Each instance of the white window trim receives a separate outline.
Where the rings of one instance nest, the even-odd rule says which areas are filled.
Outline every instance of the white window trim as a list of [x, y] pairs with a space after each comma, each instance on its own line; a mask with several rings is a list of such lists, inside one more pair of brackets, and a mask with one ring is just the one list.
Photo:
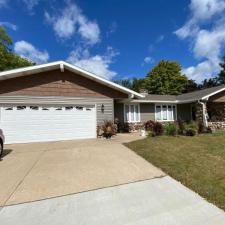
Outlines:
[[[169, 122], [176, 121], [177, 119], [177, 106], [176, 104], [155, 104], [155, 121], [164, 122]], [[172, 108], [172, 113], [173, 111], [173, 106], [175, 106], [175, 118], [172, 119], [174, 120], [168, 120], [168, 106], [171, 106]], [[159, 106], [160, 106], [161, 110], [160, 113], [161, 111], [161, 120], [157, 120], [157, 116], [156, 107]], [[163, 119], [163, 112], [162, 107], [164, 106], [166, 105], [167, 111], [166, 110], [167, 116], [167, 120], [163, 120], [162, 117]]]
[[[129, 104], [124, 104], [124, 121], [129, 123], [133, 123], [140, 122], [140, 116], [141, 118], [140, 111], [140, 104], [136, 103], [129, 103], [131, 104], [127, 103]], [[137, 112], [138, 118], [136, 115], [135, 118], [137, 117], [138, 119], [139, 120], [131, 121], [131, 110], [130, 109], [131, 105], [138, 106], [138, 114]], [[129, 108], [129, 117], [128, 115], [129, 119], [127, 122], [126, 118], [126, 106], [130, 107]]]

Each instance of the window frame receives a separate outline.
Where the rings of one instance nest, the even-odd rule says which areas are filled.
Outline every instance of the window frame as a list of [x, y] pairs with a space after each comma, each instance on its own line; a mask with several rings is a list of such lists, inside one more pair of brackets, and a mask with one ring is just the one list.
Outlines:
[[[140, 104], [138, 103], [127, 103], [125, 104], [124, 105], [124, 121], [130, 123], [136, 123], [141, 121], [140, 108]], [[133, 110], [134, 108], [134, 119], [132, 122], [131, 117], [131, 108], [134, 107]], [[128, 121], [126, 118], [126, 105], [128, 108]], [[136, 105], [138, 110], [137, 111], [136, 113], [135, 107], [136, 109]]]
[[[172, 122], [177, 120], [177, 104], [160, 103], [156, 103], [155, 106], [155, 121], [164, 122]], [[169, 118], [169, 113], [168, 106], [171, 106], [172, 114], [173, 119], [172, 120], [167, 118]], [[160, 113], [161, 117], [160, 115], [161, 119], [159, 119], [161, 120], [157, 119], [157, 110], [156, 112], [157, 107], [159, 107], [160, 105]], [[167, 119], [165, 119], [167, 120], [163, 119], [163, 106], [166, 106], [166, 115]], [[174, 111], [173, 109], [175, 106], [175, 114], [174, 116]]]

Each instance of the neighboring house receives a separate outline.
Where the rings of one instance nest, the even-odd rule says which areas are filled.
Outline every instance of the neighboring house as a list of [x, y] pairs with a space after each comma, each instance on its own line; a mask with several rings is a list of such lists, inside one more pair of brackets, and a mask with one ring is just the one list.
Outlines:
[[128, 122], [134, 124], [139, 124], [151, 119], [162, 121], [173, 121], [179, 118], [183, 120], [202, 119], [207, 124], [205, 103], [207, 102], [208, 111], [211, 118], [217, 121], [224, 121], [225, 86], [223, 86], [177, 96], [165, 96], [140, 94], [131, 90], [95, 75], [80, 68], [62, 61], [12, 70], [0, 73], [0, 126], [4, 131], [6, 138], [6, 143], [20, 143], [44, 141], [66, 140], [88, 138], [96, 138], [96, 126], [101, 124], [106, 120], [113, 120], [117, 118], [122, 122]]

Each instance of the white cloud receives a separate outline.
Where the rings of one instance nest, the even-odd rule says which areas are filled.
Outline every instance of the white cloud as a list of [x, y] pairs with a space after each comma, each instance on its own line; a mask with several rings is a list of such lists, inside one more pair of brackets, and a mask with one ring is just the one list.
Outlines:
[[154, 61], [154, 59], [153, 58], [148, 56], [149, 57], [145, 57], [144, 60], [144, 62], [148, 64], [151, 63], [155, 62]]
[[157, 43], [158, 43], [164, 40], [165, 36], [163, 35], [161, 35], [157, 37], [156, 42]]
[[87, 44], [94, 44], [100, 41], [100, 30], [98, 24], [94, 21], [89, 20], [83, 13], [79, 7], [76, 4], [68, 2], [66, 7], [64, 8], [60, 14], [56, 15], [56, 14], [51, 16], [48, 12], [45, 12], [45, 17], [47, 22], [53, 25], [53, 28], [55, 32], [58, 37], [63, 39], [67, 39], [71, 38], [76, 32]]
[[30, 60], [38, 64], [45, 63], [48, 61], [49, 57], [49, 55], [47, 51], [41, 51], [36, 48], [31, 44], [23, 40], [21, 41], [16, 42], [14, 47], [14, 51], [21, 56]]
[[0, 22], [0, 25], [7, 27], [15, 31], [16, 31], [18, 27], [16, 27], [18, 26], [9, 22]]
[[103, 55], [98, 55], [91, 56], [88, 49], [85, 49], [79, 48], [71, 52], [67, 60], [69, 62], [88, 71], [92, 72], [99, 76], [107, 79], [111, 79], [118, 74], [114, 71], [110, 69], [110, 66], [113, 62], [114, 57], [120, 54], [111, 47], [108, 47], [106, 53]]
[[8, 0], [0, 0], [0, 8], [3, 7], [7, 6]]
[[[183, 72], [191, 78], [199, 82], [206, 78], [209, 78], [215, 75], [219, 72], [219, 64], [222, 51], [225, 45], [225, 5], [225, 0], [192, 0], [189, 6], [191, 13], [190, 19], [185, 23], [182, 27], [175, 31], [175, 34], [181, 39], [188, 39], [191, 44], [191, 50], [194, 55], [194, 57], [201, 61], [196, 66], [192, 66], [184, 69]], [[208, 29], [201, 27], [207, 25]]]
[[147, 55], [144, 59], [142, 64], [140, 65], [143, 66], [147, 64], [151, 64], [154, 63], [154, 59], [152, 57], [148, 56]]
[[29, 12], [32, 12], [33, 8], [38, 5], [38, 4], [40, 0], [22, 0], [26, 6]]

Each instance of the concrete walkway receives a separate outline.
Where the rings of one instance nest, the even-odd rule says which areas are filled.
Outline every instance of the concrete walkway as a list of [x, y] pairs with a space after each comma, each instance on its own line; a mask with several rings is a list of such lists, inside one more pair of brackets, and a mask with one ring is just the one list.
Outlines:
[[16, 204], [44, 199], [76, 193], [133, 182], [164, 176], [164, 173], [124, 146], [122, 143], [141, 138], [138, 135], [123, 134], [116, 136], [113, 140], [98, 139], [74, 141], [68, 141], [10, 145], [5, 146], [9, 153], [3, 159], [0, 163], [0, 206]]
[[21, 204], [12, 206], [4, 207], [0, 212], [0, 224], [5, 225], [79, 225], [225, 225], [225, 213], [213, 205], [204, 200], [199, 196], [168, 176], [163, 177], [124, 185], [123, 185], [61, 197], [30, 203]]

